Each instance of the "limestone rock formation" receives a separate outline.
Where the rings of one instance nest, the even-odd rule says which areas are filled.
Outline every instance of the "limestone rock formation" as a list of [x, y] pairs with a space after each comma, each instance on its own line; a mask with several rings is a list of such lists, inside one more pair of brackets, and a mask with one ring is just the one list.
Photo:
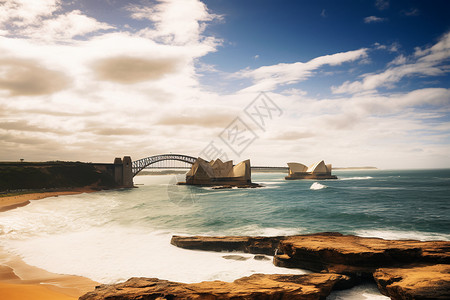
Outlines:
[[424, 300], [439, 299], [450, 299], [450, 265], [438, 264], [439, 265], [409, 267], [407, 268], [388, 268], [378, 269], [374, 274], [374, 278], [377, 283], [379, 289], [382, 293], [395, 300], [406, 299], [420, 299]]
[[173, 282], [154, 278], [132, 278], [123, 283], [108, 285], [102, 285], [98, 287], [92, 292], [86, 294], [79, 298], [81, 300], [102, 300], [161, 299], [218, 299], [263, 299], [267, 300], [276, 299], [300, 299], [304, 300], [309, 299], [325, 299], [333, 289], [347, 288], [351, 284], [348, 277], [344, 275], [334, 274], [279, 275], [255, 274], [251, 276], [238, 279], [231, 283], [219, 281], [204, 282], [189, 284]]
[[331, 174], [332, 168], [332, 164], [325, 164], [323, 160], [318, 162], [308, 167], [300, 163], [293, 163], [295, 162], [288, 163], [289, 170], [289, 174], [284, 178], [287, 179], [337, 179], [337, 177]]
[[386, 240], [378, 238], [366, 238], [336, 233], [322, 233], [318, 234], [292, 236], [280, 241], [278, 253], [274, 258], [274, 264], [278, 266], [300, 268], [315, 271], [324, 271], [369, 278], [376, 269], [384, 267], [397, 267], [416, 263], [435, 264], [450, 264], [450, 242], [444, 241], [434, 241], [424, 242], [412, 240]]
[[260, 237], [238, 236], [219, 237], [197, 236], [173, 236], [171, 240], [171, 244], [181, 248], [190, 249], [221, 252], [224, 251], [238, 251], [246, 253], [259, 254], [273, 255], [278, 247], [280, 241], [287, 237], [282, 236], [272, 237]]
[[250, 160], [246, 160], [234, 166], [232, 161], [223, 162], [219, 159], [208, 162], [199, 157], [193, 165], [186, 175], [186, 184], [194, 185], [213, 186], [242, 186], [247, 187], [258, 186], [251, 182], [251, 173]]

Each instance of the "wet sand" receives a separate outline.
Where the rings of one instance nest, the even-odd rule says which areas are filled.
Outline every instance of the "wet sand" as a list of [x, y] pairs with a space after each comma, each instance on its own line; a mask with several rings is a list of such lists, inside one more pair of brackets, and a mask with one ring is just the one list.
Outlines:
[[36, 200], [43, 199], [49, 197], [56, 197], [60, 195], [71, 195], [83, 193], [88, 193], [98, 191], [90, 188], [79, 188], [63, 191], [58, 191], [35, 193], [30, 193], [12, 196], [0, 197], [0, 212], [5, 211], [24, 206], [30, 203], [30, 200]]
[[[74, 300], [89, 291], [92, 291], [98, 283], [86, 278], [78, 276], [57, 274], [49, 272], [39, 268], [28, 265], [18, 256], [8, 252], [4, 249], [0, 248], [0, 298], [11, 300]], [[55, 197], [61, 195], [70, 195], [97, 191], [87, 188], [66, 191], [35, 193], [25, 194], [0, 198], [0, 212], [9, 210], [29, 204], [31, 200], [37, 200], [49, 197]]]
[[98, 283], [86, 278], [78, 276], [55, 274], [36, 267], [25, 264], [19, 257], [7, 253], [2, 249], [0, 249], [0, 295], [6, 299], [31, 299], [41, 300], [52, 299], [59, 299], [63, 300], [68, 299], [75, 299], [89, 291], [93, 290]]

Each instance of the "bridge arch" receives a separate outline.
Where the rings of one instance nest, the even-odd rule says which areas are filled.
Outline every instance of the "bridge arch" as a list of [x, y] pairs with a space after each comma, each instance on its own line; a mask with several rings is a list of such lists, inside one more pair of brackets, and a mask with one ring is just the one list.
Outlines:
[[185, 155], [175, 154], [161, 154], [163, 155], [158, 155], [152, 156], [137, 160], [132, 162], [132, 173], [133, 177], [135, 176], [141, 171], [145, 168], [150, 165], [161, 161], [170, 160], [174, 160], [183, 162], [191, 164], [194, 164], [197, 158]]

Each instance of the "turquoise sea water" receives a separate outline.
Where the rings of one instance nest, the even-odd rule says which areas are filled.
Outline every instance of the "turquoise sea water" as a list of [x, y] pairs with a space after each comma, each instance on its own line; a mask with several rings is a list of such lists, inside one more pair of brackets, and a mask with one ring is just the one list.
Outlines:
[[[125, 280], [134, 276], [156, 277], [180, 282], [197, 282], [207, 280], [224, 280], [229, 281], [256, 273], [304, 273], [304, 271], [274, 267], [270, 261], [255, 261], [250, 254], [240, 254], [250, 258], [245, 261], [225, 260], [222, 253], [183, 250], [169, 244], [172, 234], [235, 235], [286, 235], [330, 231], [391, 239], [450, 240], [450, 170], [392, 170], [336, 171], [339, 180], [316, 181], [312, 180], [286, 181], [283, 173], [253, 173], [252, 180], [265, 186], [257, 189], [216, 189], [176, 185], [176, 176], [138, 176], [134, 178], [138, 188], [56, 197], [34, 201], [29, 205], [0, 214], [0, 246], [6, 251], [19, 256], [27, 263], [53, 272], [86, 276], [102, 283], [111, 283]], [[371, 285], [335, 294], [329, 299], [386, 299]]]
[[[428, 170], [388, 171], [375, 170], [371, 171], [337, 171], [338, 180], [326, 180], [322, 181], [306, 180], [286, 181], [282, 173], [253, 173], [253, 181], [266, 186], [259, 189], [244, 189], [216, 190], [194, 187], [169, 187], [169, 201], [185, 208], [182, 217], [166, 214], [162, 211], [154, 211], [150, 202], [143, 202], [142, 207], [153, 211], [146, 217], [157, 226], [193, 233], [209, 233], [220, 232], [230, 234], [246, 234], [245, 228], [264, 229], [276, 228], [282, 230], [309, 233], [325, 231], [337, 231], [350, 234], [384, 232], [388, 234], [421, 239], [450, 238], [450, 170]], [[142, 192], [148, 187], [142, 186]]]

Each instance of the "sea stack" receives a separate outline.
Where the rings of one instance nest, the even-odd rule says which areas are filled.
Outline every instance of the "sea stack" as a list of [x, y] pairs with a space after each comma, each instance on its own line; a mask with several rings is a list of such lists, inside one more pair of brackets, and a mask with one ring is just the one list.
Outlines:
[[289, 175], [285, 177], [286, 180], [305, 179], [337, 179], [337, 177], [331, 174], [332, 166], [331, 164], [325, 164], [323, 160], [322, 160], [308, 167], [300, 163], [296, 163], [294, 162], [288, 163], [289, 171]]

